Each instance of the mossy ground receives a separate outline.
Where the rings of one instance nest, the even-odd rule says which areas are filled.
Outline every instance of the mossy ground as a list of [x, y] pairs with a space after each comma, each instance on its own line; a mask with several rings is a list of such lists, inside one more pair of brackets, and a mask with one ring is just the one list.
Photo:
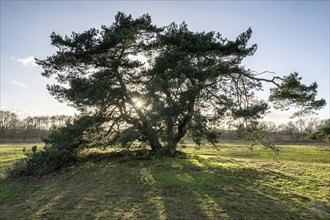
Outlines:
[[12, 178], [5, 175], [4, 170], [12, 163], [23, 156], [21, 151], [24, 146], [41, 145], [40, 143], [8, 143], [1, 144], [0, 211], [0, 219], [330, 219], [330, 148], [326, 146], [280, 146], [280, 154], [276, 155], [260, 148], [251, 151], [241, 143], [221, 143], [219, 150], [207, 146], [198, 150], [191, 145], [179, 149], [188, 153], [187, 157], [157, 159], [143, 156], [136, 157], [119, 155], [110, 151], [102, 152], [97, 150], [85, 155], [80, 164], [55, 174], [42, 177], [30, 177]]

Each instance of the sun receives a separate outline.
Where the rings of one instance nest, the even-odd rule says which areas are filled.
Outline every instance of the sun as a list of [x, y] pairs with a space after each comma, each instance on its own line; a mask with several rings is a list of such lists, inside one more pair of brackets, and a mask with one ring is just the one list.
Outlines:
[[140, 108], [144, 107], [143, 106], [143, 102], [136, 98], [133, 98], [133, 100], [135, 107]]
[[141, 108], [143, 105], [144, 104], [140, 101], [136, 101], [135, 105], [137, 106], [135, 107]]

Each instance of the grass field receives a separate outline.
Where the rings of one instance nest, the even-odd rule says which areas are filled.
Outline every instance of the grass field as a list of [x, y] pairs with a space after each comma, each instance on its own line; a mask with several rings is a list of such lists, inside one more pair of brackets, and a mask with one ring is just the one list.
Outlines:
[[135, 158], [128, 156], [119, 156], [110, 151], [102, 152], [95, 150], [83, 158], [84, 162], [59, 173], [38, 178], [34, 177], [10, 178], [5, 175], [5, 168], [9, 166], [16, 160], [23, 157], [22, 148], [34, 145], [41, 146], [41, 143], [1, 143], [0, 159], [0, 219], [330, 219], [330, 146], [279, 146], [280, 153], [276, 155], [261, 148], [257, 148], [251, 151], [241, 143], [222, 143], [218, 150], [208, 146], [197, 150], [191, 144], [179, 150], [189, 153], [190, 157], [153, 159], [142, 156]]

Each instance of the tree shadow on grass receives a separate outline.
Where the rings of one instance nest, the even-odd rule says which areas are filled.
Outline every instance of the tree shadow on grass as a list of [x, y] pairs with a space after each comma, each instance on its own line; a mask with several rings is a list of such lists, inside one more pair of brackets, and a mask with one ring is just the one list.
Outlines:
[[10, 196], [0, 203], [0, 219], [303, 219], [321, 219], [326, 216], [307, 208], [308, 201], [281, 192], [272, 184], [266, 184], [273, 176], [290, 181], [296, 180], [282, 173], [269, 170], [262, 170], [241, 166], [213, 166], [209, 160], [194, 158], [164, 158], [156, 160], [145, 154], [132, 156], [125, 153], [93, 154], [85, 158], [80, 166], [72, 169], [68, 172], [46, 177], [40, 179], [30, 178], [13, 179], [9, 178], [0, 181], [8, 192], [18, 192], [17, 196]]
[[[175, 172], [168, 172], [166, 175], [155, 172], [154, 175], [156, 180], [162, 189], [162, 196], [168, 212], [167, 216], [171, 219], [185, 214], [185, 212], [191, 210], [190, 205], [194, 202], [201, 210], [190, 217], [197, 219], [201, 219], [205, 216], [209, 219], [280, 219], [284, 212], [294, 216], [285, 204], [277, 201], [279, 195], [272, 191], [270, 196], [257, 190], [255, 186], [256, 180], [262, 178], [259, 172], [252, 169], [240, 169], [234, 171], [230, 169], [215, 168], [204, 171], [198, 171], [193, 165], [191, 169], [185, 169]], [[181, 206], [181, 213], [170, 213], [176, 206]], [[170, 183], [165, 179], [171, 179]], [[183, 202], [180, 198], [186, 198]], [[274, 195], [277, 199], [273, 199]]]

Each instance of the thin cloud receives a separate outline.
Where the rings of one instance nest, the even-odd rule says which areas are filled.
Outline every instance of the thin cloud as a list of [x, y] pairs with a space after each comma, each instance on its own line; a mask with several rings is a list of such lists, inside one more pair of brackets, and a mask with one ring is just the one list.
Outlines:
[[28, 88], [28, 85], [27, 85], [23, 83], [18, 81], [13, 80], [9, 82], [11, 83], [11, 84], [22, 87], [27, 88]]
[[38, 66], [35, 62], [35, 58], [33, 56], [29, 56], [25, 58], [17, 58], [12, 56], [11, 58], [16, 61], [20, 63], [24, 66], [34, 68], [32, 67], [36, 67]]

